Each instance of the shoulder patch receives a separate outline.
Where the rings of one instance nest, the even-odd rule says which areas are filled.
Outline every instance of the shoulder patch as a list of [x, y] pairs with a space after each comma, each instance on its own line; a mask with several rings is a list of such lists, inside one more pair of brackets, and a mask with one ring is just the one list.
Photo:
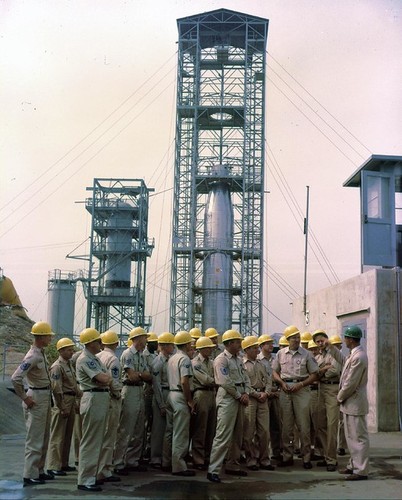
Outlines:
[[97, 366], [94, 360], [89, 360], [91, 361], [87, 361], [87, 363], [86, 363], [88, 367], [89, 368], [93, 370], [97, 368]]
[[228, 369], [225, 367], [221, 367], [221, 369], [220, 370], [223, 375], [226, 376], [228, 375]]
[[194, 369], [200, 371], [202, 371], [202, 367], [201, 364], [197, 364], [193, 366]]
[[20, 366], [20, 368], [23, 372], [24, 371], [28, 370], [31, 365], [31, 363], [25, 362], [26, 363], [22, 363]]
[[159, 371], [153, 371], [153, 375], [156, 376], [159, 374]]
[[118, 378], [119, 376], [119, 369], [117, 367], [113, 367], [111, 370], [112, 376], [114, 378]]
[[52, 373], [51, 378], [54, 380], [58, 380], [60, 379], [60, 375], [57, 373]]
[[190, 368], [191, 364], [186, 364], [183, 366], [187, 369]]

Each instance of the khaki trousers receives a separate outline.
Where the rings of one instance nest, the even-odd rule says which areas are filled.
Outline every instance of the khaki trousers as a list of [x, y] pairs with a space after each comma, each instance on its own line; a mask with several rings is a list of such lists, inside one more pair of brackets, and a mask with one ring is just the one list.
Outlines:
[[102, 450], [104, 433], [110, 397], [108, 392], [84, 392], [80, 404], [80, 413], [82, 417], [82, 437], [80, 443], [80, 449], [77, 484], [89, 486], [95, 484], [98, 471], [100, 455]]
[[122, 399], [115, 399], [110, 397], [109, 408], [106, 420], [105, 432], [104, 435], [102, 449], [99, 462], [98, 477], [100, 479], [112, 476], [114, 467], [113, 462], [113, 456], [121, 410], [122, 404]]
[[279, 396], [279, 392], [275, 392], [278, 396], [273, 398], [268, 401], [270, 415], [270, 441], [272, 454], [277, 457], [277, 456], [281, 455], [282, 444], [281, 443], [281, 418]]
[[25, 452], [24, 473], [24, 478], [37, 479], [40, 473], [44, 472], [49, 439], [50, 428], [51, 408], [50, 390], [33, 390], [29, 389], [26, 394], [32, 397], [36, 404], [29, 410], [23, 401], [22, 404], [24, 414], [26, 430]]
[[315, 454], [320, 456], [324, 456], [324, 447], [319, 434], [319, 393], [318, 386], [316, 390], [311, 390], [310, 399], [310, 426], [311, 430], [310, 434], [311, 438], [311, 442], [314, 446], [314, 450]]
[[217, 398], [217, 423], [215, 436], [213, 441], [208, 472], [211, 473], [219, 474], [224, 461], [227, 455], [226, 469], [231, 470], [238, 470], [243, 438], [244, 426], [244, 406], [237, 400], [230, 396], [222, 396], [223, 389], [219, 387]]
[[295, 422], [299, 433], [301, 445], [301, 451], [304, 462], [309, 462], [311, 457], [310, 421], [310, 391], [309, 387], [305, 387], [294, 393], [286, 393], [280, 390], [280, 400], [283, 423], [282, 428], [283, 450], [283, 461], [293, 460], [294, 447], [293, 440], [294, 440]]
[[[150, 441], [151, 449], [150, 464], [162, 464], [162, 457], [163, 443], [166, 426], [166, 415], [162, 416], [158, 405], [155, 397], [154, 396], [152, 405], [153, 407], [153, 414], [151, 434], [151, 443]], [[162, 389], [164, 393], [168, 394], [168, 390]]]
[[337, 437], [339, 417], [339, 406], [337, 400], [337, 396], [339, 389], [339, 384], [329, 384], [319, 383], [319, 421], [318, 430], [319, 438], [324, 447], [324, 453], [325, 459], [328, 465], [337, 465]]
[[172, 472], [175, 473], [187, 470], [187, 465], [185, 459], [189, 449], [190, 423], [190, 410], [182, 392], [169, 391], [168, 399], [172, 411]]
[[366, 415], [351, 415], [343, 414], [345, 433], [347, 444], [350, 454], [350, 460], [347, 467], [352, 470], [354, 474], [361, 475], [368, 475], [369, 469], [369, 438], [367, 428]]
[[208, 390], [196, 390], [193, 398], [196, 405], [196, 414], [192, 416], [192, 456], [194, 465], [203, 465], [209, 462], [213, 439], [215, 434], [216, 422], [216, 411], [215, 392]]
[[246, 465], [249, 466], [257, 465], [258, 461], [262, 465], [270, 465], [269, 448], [269, 412], [268, 401], [261, 403], [251, 397], [249, 404], [244, 411], [245, 420], [244, 433], [244, 441], [243, 443], [246, 456]]
[[54, 406], [51, 410], [51, 417], [50, 434], [49, 447], [47, 457], [47, 469], [54, 470], [59, 470], [69, 465], [69, 458], [75, 418], [75, 396], [65, 395], [64, 399], [66, 403], [66, 407], [69, 408], [69, 414], [66, 416], [62, 416], [58, 407]]

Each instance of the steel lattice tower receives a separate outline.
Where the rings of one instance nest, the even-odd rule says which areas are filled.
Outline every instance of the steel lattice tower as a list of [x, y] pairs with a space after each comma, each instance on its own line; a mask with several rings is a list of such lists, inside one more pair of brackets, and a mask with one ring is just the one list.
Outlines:
[[[220, 267], [215, 269], [217, 287], [230, 297], [229, 315], [220, 330], [235, 327], [245, 335], [259, 333], [262, 315], [263, 226], [265, 110], [265, 72], [268, 20], [224, 9], [214, 11], [179, 19], [176, 130], [175, 172], [172, 253], [172, 286], [170, 316], [170, 328], [172, 332], [197, 326], [217, 327], [205, 311], [206, 295], [214, 292], [214, 277], [207, 284], [203, 277], [206, 261], [213, 252], [231, 261], [230, 277], [219, 282]], [[228, 229], [230, 236], [221, 241], [205, 234], [208, 214], [211, 210], [209, 194], [219, 185], [229, 193], [233, 216], [232, 229]]]
[[149, 193], [154, 190], [147, 187], [142, 179], [103, 179], [97, 178], [87, 190], [92, 191], [92, 197], [86, 199], [85, 205], [92, 217], [89, 276], [86, 281], [87, 309], [87, 325], [93, 324], [101, 333], [111, 328], [122, 336], [135, 326], [148, 326], [150, 320], [145, 317], [145, 291], [147, 258], [151, 256], [154, 245], [153, 241], [148, 239], [148, 217]]

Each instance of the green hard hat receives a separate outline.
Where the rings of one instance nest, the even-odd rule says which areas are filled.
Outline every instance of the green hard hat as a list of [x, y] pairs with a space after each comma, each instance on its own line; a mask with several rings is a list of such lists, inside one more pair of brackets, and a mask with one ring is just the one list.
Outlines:
[[358, 339], [361, 339], [363, 336], [362, 330], [356, 325], [352, 325], [347, 327], [344, 333], [344, 336], [347, 337]]

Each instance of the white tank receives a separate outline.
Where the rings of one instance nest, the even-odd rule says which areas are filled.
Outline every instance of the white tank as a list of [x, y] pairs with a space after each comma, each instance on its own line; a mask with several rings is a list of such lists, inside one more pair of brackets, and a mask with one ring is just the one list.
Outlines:
[[76, 288], [76, 276], [74, 272], [64, 271], [56, 269], [48, 272], [48, 312], [47, 317], [48, 321], [58, 338], [65, 337], [71, 337], [74, 332], [75, 302]]

